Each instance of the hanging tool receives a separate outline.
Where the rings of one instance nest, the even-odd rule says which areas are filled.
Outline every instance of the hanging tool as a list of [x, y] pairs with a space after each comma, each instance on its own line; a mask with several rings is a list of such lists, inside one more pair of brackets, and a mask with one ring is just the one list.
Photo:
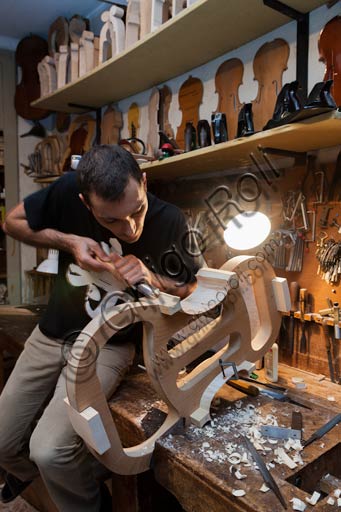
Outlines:
[[322, 212], [319, 223], [321, 228], [323, 228], [323, 229], [328, 227], [328, 219], [330, 210], [334, 209], [333, 208], [329, 206], [324, 206]]
[[248, 438], [244, 436], [245, 443], [247, 448], [257, 465], [265, 483], [274, 493], [284, 508], [287, 509], [287, 505], [282, 494], [281, 493], [279, 488], [268, 469], [265, 463], [253, 444]]
[[290, 283], [290, 290], [291, 306], [289, 322], [289, 338], [288, 351], [291, 356], [294, 351], [295, 335], [295, 320], [294, 313], [298, 300], [300, 288], [299, 284], [295, 281]]
[[303, 448], [304, 448], [316, 440], [320, 439], [322, 437], [327, 433], [335, 426], [339, 423], [341, 422], [341, 413], [339, 413], [333, 418], [319, 429], [310, 436], [309, 439], [303, 442]]
[[299, 293], [300, 313], [301, 329], [302, 327], [300, 342], [299, 350], [300, 352], [305, 354], [307, 351], [307, 341], [305, 331], [306, 325], [304, 317], [306, 300], [307, 290], [306, 288], [301, 288]]
[[325, 317], [322, 321], [322, 330], [324, 335], [325, 345], [327, 353], [328, 363], [329, 368], [330, 378], [332, 382], [335, 382], [335, 378], [334, 371], [332, 355], [332, 344], [329, 335], [329, 330], [328, 321]]

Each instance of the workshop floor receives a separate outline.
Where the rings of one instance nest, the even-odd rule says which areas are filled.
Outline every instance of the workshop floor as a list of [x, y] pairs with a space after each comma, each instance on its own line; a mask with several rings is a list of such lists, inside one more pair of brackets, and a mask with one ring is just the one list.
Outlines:
[[[38, 511], [19, 496], [17, 498], [10, 503], [6, 504], [4, 504], [0, 502], [0, 512], [38, 512]], [[3, 484], [1, 484], [0, 487], [1, 488]]]
[[24, 500], [20, 497], [17, 497], [13, 502], [6, 504], [4, 504], [0, 503], [0, 512], [37, 512], [37, 510], [30, 505]]

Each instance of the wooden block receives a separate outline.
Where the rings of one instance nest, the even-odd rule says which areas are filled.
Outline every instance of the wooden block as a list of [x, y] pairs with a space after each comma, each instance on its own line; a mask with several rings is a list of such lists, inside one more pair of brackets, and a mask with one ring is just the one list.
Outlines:
[[86, 72], [87, 72], [91, 71], [94, 67], [94, 33], [90, 31], [84, 31], [82, 35], [83, 44], [84, 48], [85, 56], [85, 64]]
[[94, 408], [90, 407], [87, 408], [81, 412], [79, 412], [70, 406], [69, 400], [65, 397], [64, 401], [68, 408], [70, 419], [74, 428], [78, 433], [86, 442], [90, 446], [100, 455], [101, 455], [110, 449], [110, 443], [99, 414]]
[[101, 29], [99, 41], [99, 63], [104, 62], [111, 58], [112, 54], [111, 26], [110, 15], [109, 11], [104, 11], [101, 15], [101, 20], [103, 21], [103, 25]]
[[77, 80], [79, 76], [79, 44], [77, 43], [71, 43], [70, 47], [71, 55], [70, 57], [71, 61], [71, 82]]
[[152, 0], [151, 19], [151, 31], [153, 31], [160, 27], [163, 23], [164, 22], [163, 15], [163, 11], [165, 0]]
[[57, 87], [57, 75], [56, 71], [54, 58], [50, 57], [51, 56], [47, 56], [42, 60], [45, 72], [47, 84], [48, 84], [48, 92], [49, 94], [55, 91]]
[[69, 50], [68, 46], [61, 45], [59, 48], [58, 73], [57, 71], [57, 88], [59, 88], [65, 86], [67, 82], [69, 63]]
[[140, 0], [129, 0], [127, 5], [126, 22], [126, 27], [125, 48], [127, 49], [139, 40], [140, 34]]
[[124, 50], [125, 46], [125, 26], [122, 18], [124, 15], [124, 10], [114, 4], [110, 9], [109, 13], [109, 17], [111, 25], [111, 36], [112, 52], [112, 56], [116, 55], [120, 53]]
[[40, 87], [40, 92], [41, 96], [45, 96], [45, 95], [49, 94], [49, 90], [48, 77], [46, 69], [44, 64], [43, 61], [42, 61], [38, 63], [37, 70], [39, 75]]
[[152, 0], [144, 0], [140, 5], [140, 37], [141, 39], [146, 35], [150, 33], [151, 29], [151, 20], [152, 4]]
[[284, 278], [277, 277], [272, 280], [275, 299], [278, 311], [283, 312], [290, 311], [291, 305], [290, 294], [287, 280], [288, 279]]
[[99, 64], [99, 52], [100, 42], [100, 38], [95, 36], [94, 39], [94, 67], [97, 67]]

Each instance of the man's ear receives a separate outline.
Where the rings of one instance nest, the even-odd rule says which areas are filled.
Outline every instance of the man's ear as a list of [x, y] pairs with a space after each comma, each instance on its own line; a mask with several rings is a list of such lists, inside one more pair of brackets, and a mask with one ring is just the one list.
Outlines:
[[82, 202], [88, 210], [91, 210], [90, 206], [89, 206], [84, 197], [83, 194], [79, 193], [79, 197]]
[[147, 191], [147, 179], [145, 171], [143, 174], [142, 172], [142, 183], [145, 191]]

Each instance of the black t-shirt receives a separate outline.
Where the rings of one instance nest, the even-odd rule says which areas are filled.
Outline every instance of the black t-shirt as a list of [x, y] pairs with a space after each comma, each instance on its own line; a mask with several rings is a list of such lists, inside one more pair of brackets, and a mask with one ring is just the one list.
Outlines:
[[[180, 209], [148, 193], [148, 209], [142, 234], [138, 241], [130, 245], [120, 240], [122, 247], [123, 255], [132, 254], [139, 258], [154, 272], [172, 277], [181, 282], [192, 282], [198, 269], [197, 262], [185, 251], [187, 226], [184, 216]], [[87, 237], [99, 242], [103, 241], [108, 243], [113, 234], [98, 223], [91, 213], [84, 205], [78, 196], [79, 192], [75, 173], [70, 172], [64, 175], [50, 186], [32, 194], [23, 201], [29, 226], [33, 230], [40, 230], [50, 228], [66, 233]], [[74, 262], [73, 256], [60, 250], [59, 257], [59, 270], [46, 312], [39, 324], [40, 328], [45, 335], [57, 338], [64, 338], [72, 332], [82, 329], [91, 319], [85, 309], [85, 298], [87, 287], [74, 287], [66, 280], [66, 272], [70, 263]]]

